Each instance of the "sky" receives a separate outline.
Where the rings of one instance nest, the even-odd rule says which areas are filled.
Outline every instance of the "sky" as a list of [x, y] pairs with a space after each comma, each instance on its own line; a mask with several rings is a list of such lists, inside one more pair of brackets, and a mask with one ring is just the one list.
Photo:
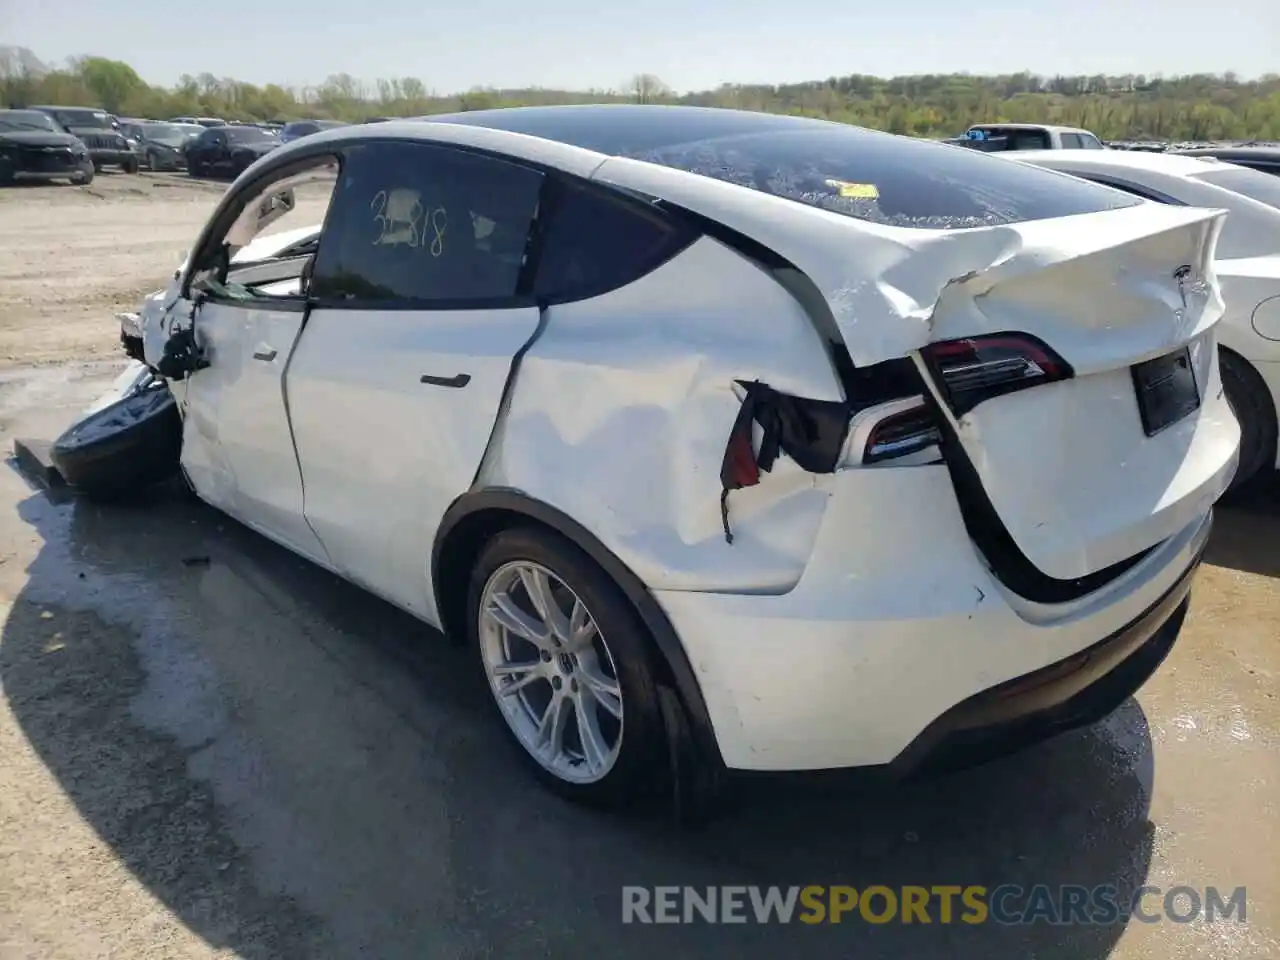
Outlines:
[[621, 88], [634, 73], [652, 73], [679, 91], [707, 89], [725, 83], [782, 83], [858, 73], [885, 76], [926, 73], [1175, 74], [1234, 71], [1244, 78], [1280, 71], [1280, 5], [1271, 0], [1233, 0], [1229, 16], [1215, 16], [1202, 0], [1000, 0], [902, 0], [881, 5], [840, 0], [617, 0], [613, 3], [582, 0], [472, 0], [466, 4], [448, 0], [222, 0], [209, 6], [165, 0], [0, 0], [0, 43], [28, 47], [47, 64], [85, 53], [128, 61], [148, 83], [171, 86], [181, 74], [207, 72], [248, 82], [311, 86], [340, 71], [367, 81], [413, 75], [438, 94], [478, 87]]

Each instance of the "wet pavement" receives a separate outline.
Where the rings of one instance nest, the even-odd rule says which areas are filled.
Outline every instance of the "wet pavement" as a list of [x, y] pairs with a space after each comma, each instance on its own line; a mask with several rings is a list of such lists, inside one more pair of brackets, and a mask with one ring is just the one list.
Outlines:
[[[12, 469], [0, 472], [0, 935], [0, 957], [484, 958], [669, 957], [1160, 958], [1280, 956], [1279, 743], [1280, 494], [1222, 512], [1183, 638], [1151, 684], [1104, 723], [1004, 761], [939, 780], [879, 788], [845, 777], [746, 783], [726, 816], [701, 832], [681, 832], [654, 815], [605, 815], [568, 806], [545, 792], [518, 766], [494, 718], [472, 657], [412, 619], [173, 490], [139, 506], [104, 508], [44, 495]], [[1125, 923], [1102, 926], [915, 924], [623, 926], [623, 885], [1111, 885], [1133, 886], [1247, 888], [1247, 922]], [[15, 436], [50, 436], [103, 388], [119, 364], [11, 372], [0, 378], [0, 435], [8, 448]]]

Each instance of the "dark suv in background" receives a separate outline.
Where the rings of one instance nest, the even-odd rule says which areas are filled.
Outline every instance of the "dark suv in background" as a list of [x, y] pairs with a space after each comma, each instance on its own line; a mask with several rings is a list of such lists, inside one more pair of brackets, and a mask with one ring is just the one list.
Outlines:
[[116, 166], [128, 173], [137, 173], [139, 168], [139, 158], [125, 137], [117, 128], [111, 116], [104, 111], [92, 108], [63, 106], [32, 106], [30, 110], [39, 111], [51, 117], [64, 131], [73, 135], [83, 142], [88, 149], [95, 170], [99, 171], [108, 166]]
[[94, 172], [88, 149], [77, 137], [60, 129], [48, 115], [39, 110], [0, 110], [0, 187], [21, 180], [42, 180], [67, 179], [76, 184], [86, 184], [93, 180]]
[[193, 136], [185, 127], [170, 123], [146, 120], [131, 119], [120, 121], [120, 130], [137, 144], [137, 151], [144, 169], [155, 171], [181, 170], [186, 165], [185, 148]]
[[188, 143], [185, 152], [188, 172], [191, 177], [221, 177], [233, 179], [260, 157], [281, 145], [281, 141], [275, 134], [254, 126], [242, 125], [227, 125], [207, 129], [198, 137]]

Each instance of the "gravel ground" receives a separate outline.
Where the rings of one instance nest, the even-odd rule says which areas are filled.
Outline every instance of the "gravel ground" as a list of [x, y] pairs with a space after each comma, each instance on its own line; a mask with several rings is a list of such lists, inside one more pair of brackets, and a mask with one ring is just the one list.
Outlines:
[[[1183, 637], [1154, 680], [1106, 722], [1016, 757], [946, 779], [872, 789], [853, 780], [769, 781], [743, 787], [730, 814], [701, 833], [682, 834], [655, 818], [603, 816], [563, 806], [514, 766], [466, 651], [449, 646], [416, 622], [171, 490], [138, 507], [108, 509], [48, 496], [8, 469], [0, 485], [0, 958], [348, 958], [698, 957], [1127, 958], [1280, 957], [1278, 678], [1280, 671], [1280, 493], [1222, 511]], [[0, 190], [0, 441], [55, 434], [120, 370], [112, 314], [162, 282], [223, 189], [178, 177], [105, 175], [89, 187]], [[1089, 926], [712, 926], [634, 927], [620, 924], [622, 884], [1146, 884], [1248, 889], [1248, 922]]]

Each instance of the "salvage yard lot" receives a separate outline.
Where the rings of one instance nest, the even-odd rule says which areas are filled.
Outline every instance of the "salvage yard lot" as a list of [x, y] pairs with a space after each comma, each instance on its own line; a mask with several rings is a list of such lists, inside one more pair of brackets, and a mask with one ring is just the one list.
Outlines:
[[[1280, 748], [1280, 493], [1222, 510], [1182, 639], [1150, 685], [1106, 722], [1026, 754], [940, 781], [873, 789], [850, 778], [752, 783], [724, 820], [686, 836], [651, 818], [607, 817], [563, 806], [527, 777], [492, 721], [469, 652], [446, 646], [409, 618], [194, 503], [164, 494], [145, 507], [107, 509], [48, 499], [9, 469], [0, 481], [0, 958], [295, 957], [461, 958], [710, 956], [1160, 958], [1280, 956]], [[52, 435], [99, 392], [121, 366], [114, 314], [161, 284], [195, 236], [225, 186], [179, 176], [102, 175], [89, 188], [35, 187], [0, 191], [0, 437]], [[870, 926], [855, 919], [830, 927], [622, 927], [623, 885], [918, 884], [1247, 887], [1249, 923], [1129, 923], [1126, 927]]]

